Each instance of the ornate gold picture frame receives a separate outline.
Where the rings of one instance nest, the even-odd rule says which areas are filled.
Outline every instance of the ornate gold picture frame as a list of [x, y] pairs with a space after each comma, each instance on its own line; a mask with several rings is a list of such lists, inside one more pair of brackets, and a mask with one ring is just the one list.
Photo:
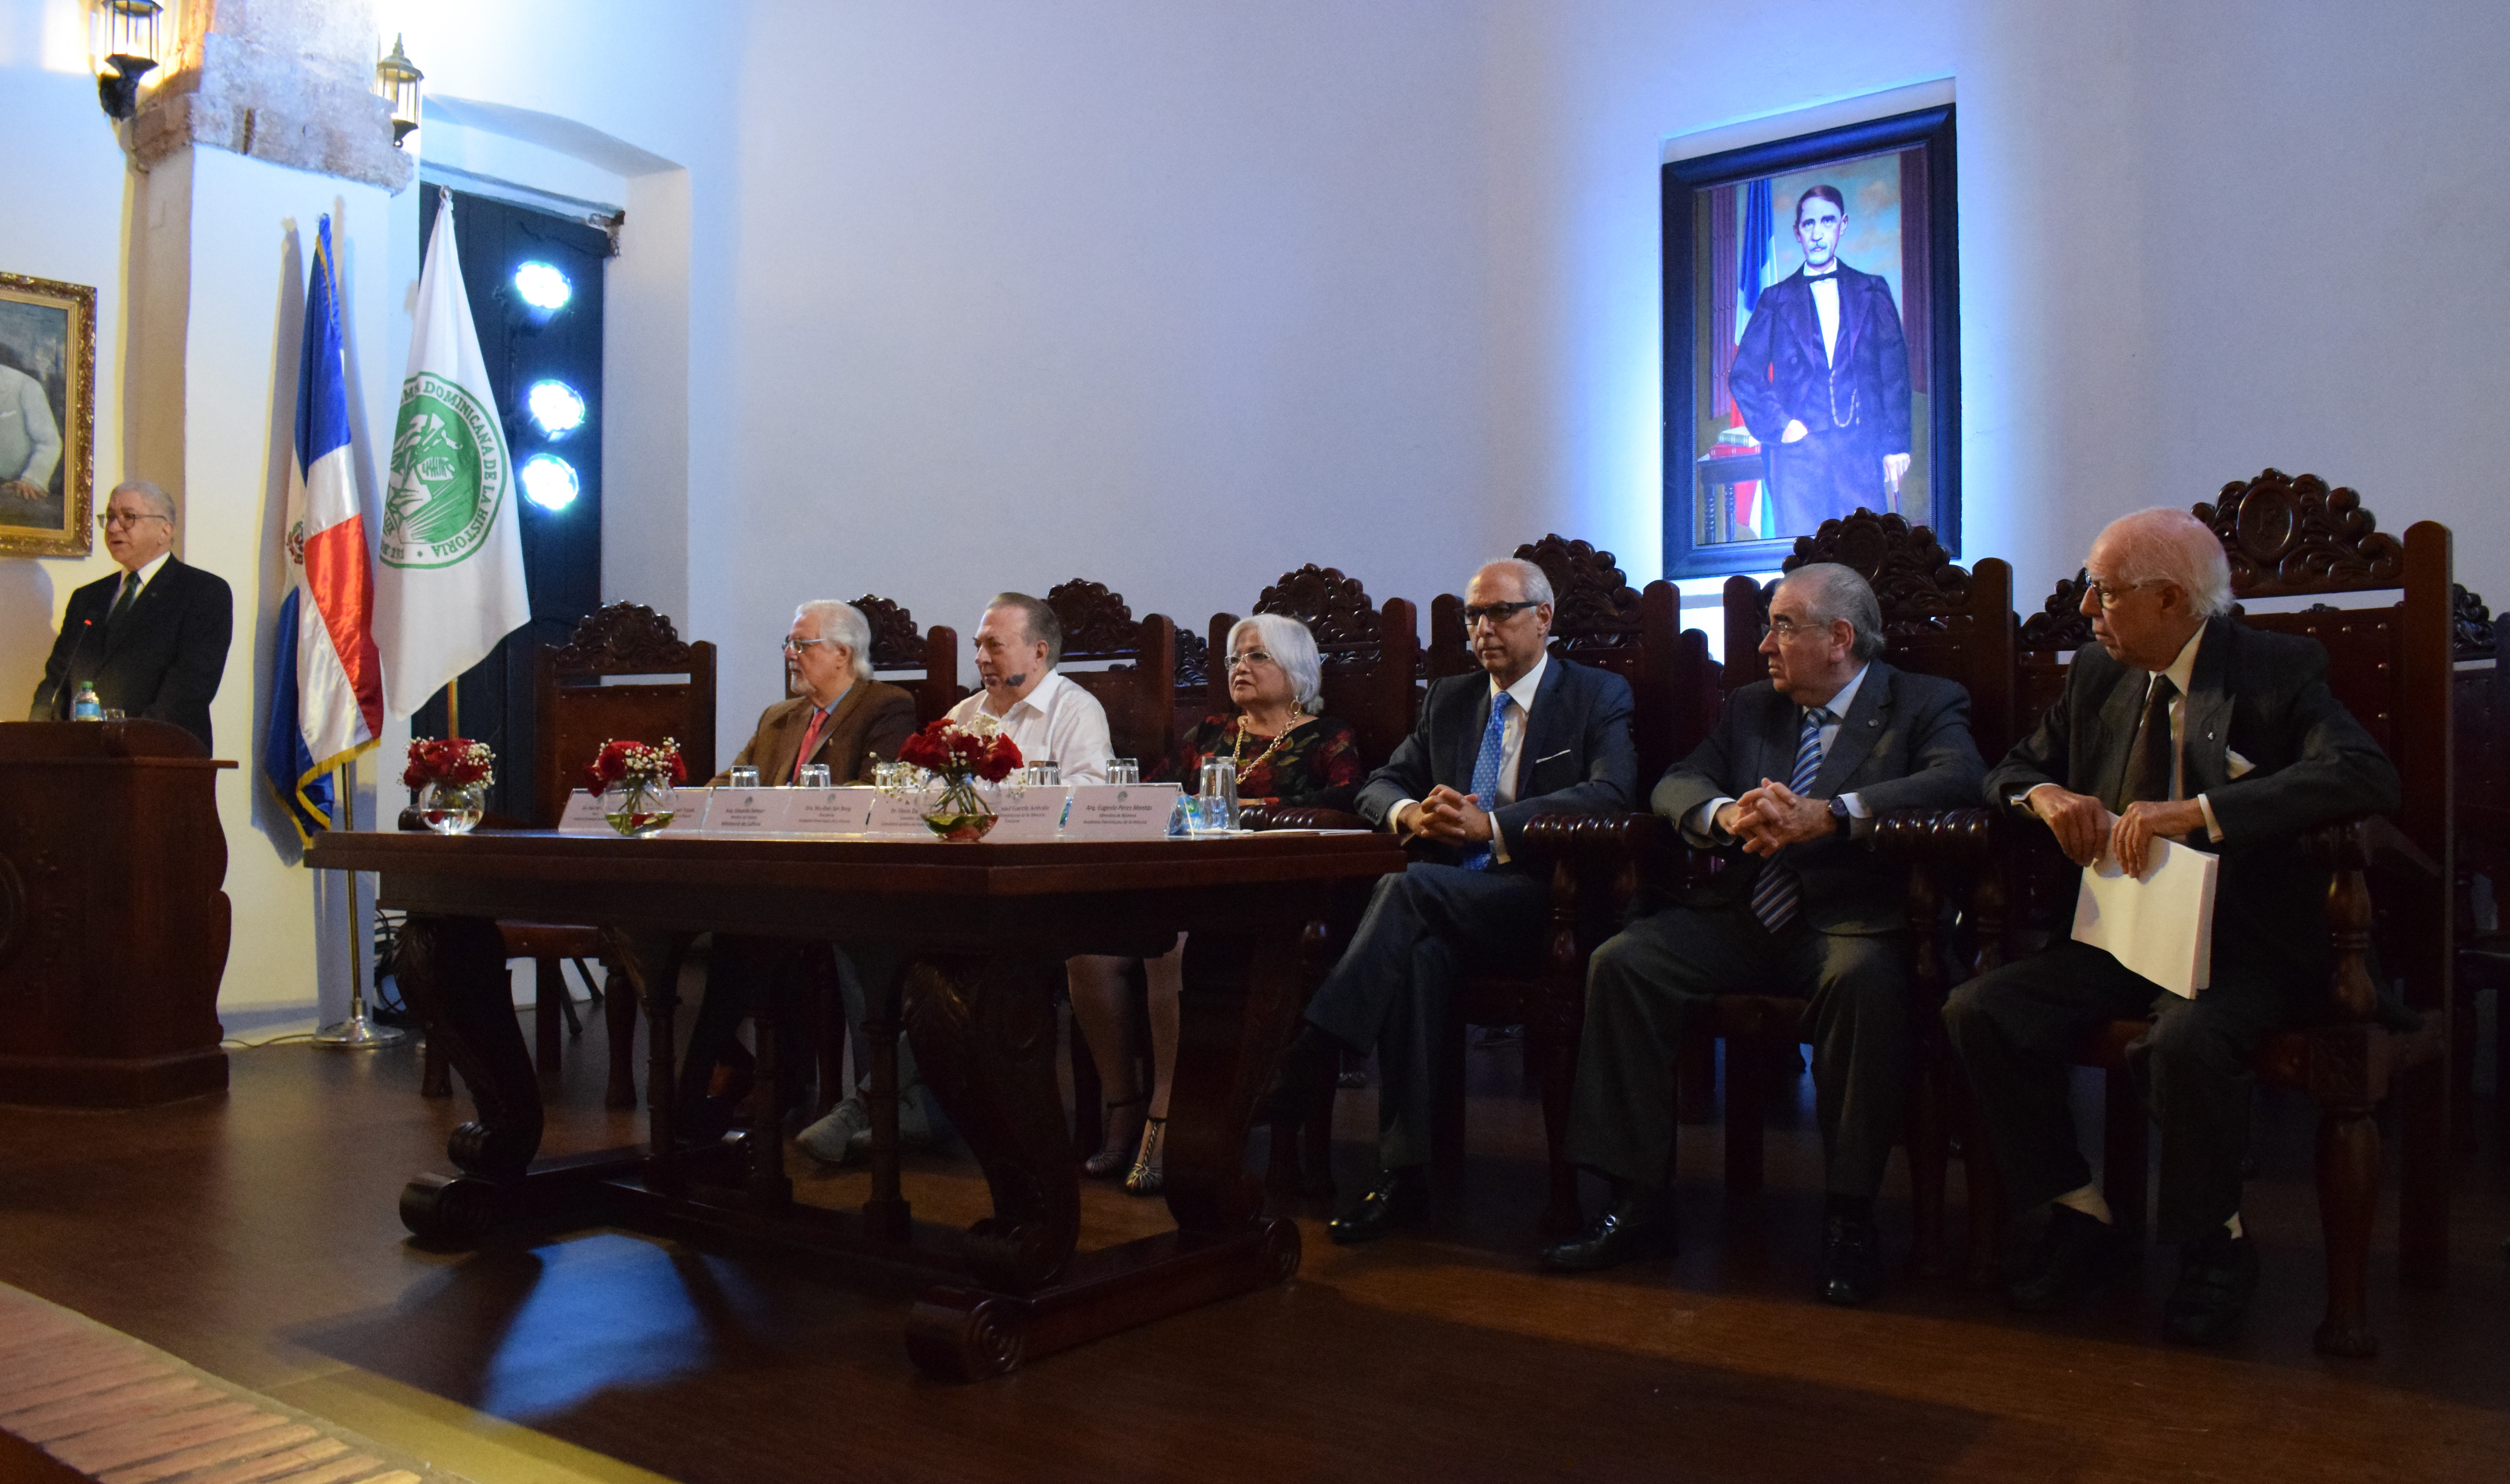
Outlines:
[[92, 551], [95, 289], [91, 286], [0, 272], [0, 556], [80, 557]]

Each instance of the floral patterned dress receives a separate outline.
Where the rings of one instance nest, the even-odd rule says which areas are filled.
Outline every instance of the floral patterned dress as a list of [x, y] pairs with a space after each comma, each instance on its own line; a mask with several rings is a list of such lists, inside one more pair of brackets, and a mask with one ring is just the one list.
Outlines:
[[1239, 801], [1350, 811], [1367, 772], [1361, 763], [1355, 732], [1348, 723], [1329, 717], [1307, 718], [1276, 742], [1250, 735], [1240, 738], [1235, 716], [1212, 716], [1198, 725], [1182, 745], [1174, 777], [1190, 791], [1197, 785], [1204, 756], [1235, 756], [1240, 761], [1237, 784]]

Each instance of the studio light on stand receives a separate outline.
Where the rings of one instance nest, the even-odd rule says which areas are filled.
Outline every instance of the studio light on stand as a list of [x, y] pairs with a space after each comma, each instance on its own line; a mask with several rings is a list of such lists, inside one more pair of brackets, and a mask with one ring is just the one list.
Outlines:
[[137, 95], [144, 76], [160, 64], [159, 21], [163, 7], [157, 0], [95, 0], [92, 19], [92, 48], [96, 66], [99, 102], [108, 116], [117, 121], [129, 120], [136, 110]]
[[419, 127], [422, 73], [405, 55], [401, 36], [397, 34], [393, 51], [378, 62], [375, 71], [375, 93], [391, 101], [394, 145], [399, 149], [408, 134]]

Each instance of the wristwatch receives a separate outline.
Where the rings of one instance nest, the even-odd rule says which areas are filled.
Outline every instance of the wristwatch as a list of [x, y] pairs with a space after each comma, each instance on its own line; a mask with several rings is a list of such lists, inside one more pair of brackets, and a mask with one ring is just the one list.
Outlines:
[[1851, 815], [1843, 797], [1833, 797], [1828, 802], [1828, 811], [1832, 819], [1835, 831], [1845, 832], [1851, 828]]

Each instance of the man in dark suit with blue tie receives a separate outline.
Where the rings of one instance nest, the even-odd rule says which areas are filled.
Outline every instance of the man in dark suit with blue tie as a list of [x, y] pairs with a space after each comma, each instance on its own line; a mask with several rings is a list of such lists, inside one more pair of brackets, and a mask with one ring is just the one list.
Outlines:
[[1770, 677], [1734, 692], [1710, 736], [1657, 782], [1651, 805], [1695, 844], [1726, 856], [1726, 868], [1607, 942], [1593, 956], [1567, 1155], [1613, 1180], [1613, 1203], [1585, 1235], [1544, 1249], [1545, 1268], [1578, 1273], [1673, 1251], [1674, 1057], [1684, 1033], [1724, 993], [1803, 996], [1826, 1161], [1829, 1203], [1821, 1292], [1830, 1303], [1862, 1304], [1879, 1286], [1878, 1241], [1871, 1210], [1910, 1098], [1913, 1036], [1905, 983], [1905, 872], [1871, 850], [1873, 818], [1886, 809], [1958, 807], [1973, 801], [1984, 768], [1967, 725], [1968, 695], [1958, 683], [1899, 670], [1882, 661], [1881, 609], [1867, 582], [1850, 568], [1827, 562], [1799, 568], [1778, 585], [1761, 648]]
[[1506, 559], [1483, 566], [1466, 588], [1464, 617], [1481, 671], [1432, 683], [1415, 730], [1364, 785], [1355, 807], [1371, 823], [1406, 838], [1416, 856], [1406, 872], [1380, 879], [1350, 946], [1316, 994], [1261, 1113], [1274, 1120], [1295, 1118], [1338, 1065], [1342, 1051], [1377, 1048], [1380, 1067], [1380, 1175], [1357, 1206], [1330, 1224], [1337, 1244], [1368, 1240], [1426, 1218], [1435, 1048], [1466, 965], [1529, 960], [1539, 951], [1549, 878], [1517, 857], [1517, 835], [1535, 815], [1553, 812], [1618, 813], [1631, 807], [1636, 783], [1631, 690], [1617, 675], [1547, 654], [1554, 596], [1543, 571], [1530, 560]]
[[206, 752], [212, 746], [209, 704], [220, 685], [232, 634], [232, 593], [226, 582], [171, 554], [177, 508], [165, 491], [147, 480], [133, 478], [111, 490], [100, 519], [108, 551], [123, 571], [75, 590], [32, 704], [32, 720], [67, 719], [80, 683], [92, 682], [103, 706], [179, 726], [199, 739]]
[[1799, 200], [1795, 231], [1805, 256], [1803, 269], [1763, 290], [1746, 325], [1729, 371], [1729, 392], [1767, 457], [1775, 516], [1774, 536], [1813, 535], [1823, 519], [1845, 516], [1859, 507], [1889, 511], [1912, 461], [1911, 388], [1907, 347], [1897, 308], [1885, 279], [1849, 268], [1836, 256], [1847, 220], [1842, 196], [1834, 186], [1815, 185]]

